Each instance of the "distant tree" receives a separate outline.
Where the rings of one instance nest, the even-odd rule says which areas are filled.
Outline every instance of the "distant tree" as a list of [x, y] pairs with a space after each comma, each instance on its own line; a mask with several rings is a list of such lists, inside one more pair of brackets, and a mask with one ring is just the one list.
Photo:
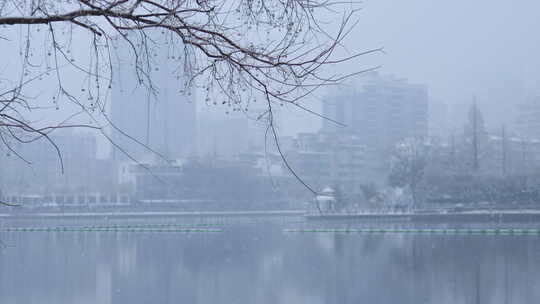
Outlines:
[[412, 197], [413, 207], [416, 207], [418, 202], [418, 191], [424, 175], [425, 168], [427, 163], [428, 147], [424, 141], [420, 139], [405, 139], [397, 144], [392, 157], [392, 164], [390, 173], [388, 179], [390, 186], [395, 187], [409, 188]]
[[[48, 134], [57, 128], [74, 127], [94, 127], [110, 140], [104, 126], [116, 127], [107, 117], [107, 103], [114, 81], [113, 64], [118, 44], [128, 45], [132, 56], [122, 60], [130, 60], [139, 84], [153, 94], [160, 87], [151, 76], [156, 64], [153, 59], [158, 48], [167, 48], [169, 56], [177, 62], [177, 72], [187, 91], [194, 86], [202, 87], [206, 104], [225, 105], [229, 111], [246, 112], [253, 102], [263, 103], [266, 110], [261, 116], [268, 124], [271, 138], [278, 139], [273, 124], [274, 107], [286, 104], [313, 113], [298, 102], [320, 87], [337, 83], [354, 74], [331, 74], [325, 71], [326, 66], [349, 62], [361, 55], [378, 51], [372, 50], [340, 56], [337, 52], [352, 28], [357, 9], [350, 2], [307, 0], [240, 0], [12, 0], [0, 2], [0, 45], [19, 49], [20, 70], [17, 75], [0, 75], [0, 143], [13, 154], [18, 155], [13, 144], [30, 142], [44, 136], [58, 149]], [[59, 123], [47, 124], [33, 120], [29, 113], [59, 107], [67, 103], [74, 105], [77, 110], [72, 115], [81, 114], [88, 118], [88, 124], [82, 125], [73, 124], [71, 117]], [[55, 82], [54, 92], [34, 95], [40, 80], [49, 78]], [[67, 79], [66, 72], [77, 73], [84, 82], [73, 86]], [[327, 22], [329, 12], [339, 20], [333, 34]], [[75, 55], [82, 52], [73, 46], [85, 44], [80, 58]], [[155, 39], [156, 35], [162, 35], [163, 39]], [[13, 62], [14, 58], [4, 58]]]
[[467, 151], [470, 151], [470, 158], [469, 156], [472, 171], [478, 172], [480, 165], [480, 158], [484, 147], [487, 134], [482, 114], [475, 101], [471, 106], [468, 113], [468, 119], [464, 129], [464, 139], [468, 147]]
[[361, 190], [363, 195], [363, 198], [369, 203], [373, 200], [377, 199], [379, 194], [379, 190], [378, 192], [377, 187], [372, 181], [371, 183], [365, 184], [360, 185]]

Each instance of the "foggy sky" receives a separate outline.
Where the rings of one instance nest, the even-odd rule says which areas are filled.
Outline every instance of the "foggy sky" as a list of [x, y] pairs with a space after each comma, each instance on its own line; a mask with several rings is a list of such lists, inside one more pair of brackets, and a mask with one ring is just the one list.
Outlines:
[[[430, 100], [448, 104], [448, 113], [454, 122], [459, 123], [464, 119], [467, 108], [475, 94], [489, 128], [502, 122], [513, 123], [515, 105], [535, 95], [540, 95], [540, 36], [538, 32], [540, 25], [540, 1], [534, 0], [505, 1], [499, 0], [464, 0], [444, 1], [422, 0], [396, 1], [392, 0], [366, 0], [361, 5], [363, 9], [358, 14], [359, 22], [346, 43], [347, 49], [352, 53], [384, 46], [385, 54], [367, 56], [344, 66], [348, 73], [382, 64], [380, 72], [384, 74], [393, 74], [407, 79], [411, 82], [428, 84]], [[290, 109], [285, 111], [283, 133], [290, 136], [299, 131], [317, 131], [321, 121], [309, 114]], [[12, 60], [18, 50], [16, 35], [12, 35], [13, 41], [0, 40], [1, 67], [4, 75], [13, 75], [19, 60]], [[325, 90], [303, 101], [305, 105], [315, 110], [320, 110], [320, 100], [326, 96]], [[85, 41], [74, 46], [77, 53], [84, 53], [89, 43]], [[208, 107], [202, 101], [199, 105], [199, 111], [207, 111]], [[75, 82], [76, 78], [63, 75], [70, 81]]]
[[[464, 118], [468, 106], [475, 94], [489, 126], [493, 126], [501, 122], [512, 123], [514, 106], [535, 95], [540, 95], [540, 21], [540, 1], [534, 0], [505, 1], [499, 0], [464, 0], [444, 1], [422, 0], [397, 1], [392, 0], [366, 0], [358, 16], [360, 21], [347, 43], [348, 50], [364, 50], [383, 46], [386, 54], [366, 57], [357, 61], [356, 70], [382, 64], [380, 72], [384, 74], [395, 74], [415, 83], [424, 83], [428, 85], [431, 100], [448, 104], [450, 116], [458, 121]], [[302, 130], [308, 130], [318, 125], [318, 120], [305, 118], [297, 126]], [[323, 97], [324, 93], [320, 91], [319, 96]], [[295, 117], [308, 115], [296, 114]]]

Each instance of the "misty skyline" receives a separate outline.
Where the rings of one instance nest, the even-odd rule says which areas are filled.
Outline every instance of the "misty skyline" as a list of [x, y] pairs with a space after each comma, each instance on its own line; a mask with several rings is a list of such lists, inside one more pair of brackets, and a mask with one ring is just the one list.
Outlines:
[[[415, 83], [427, 84], [431, 102], [444, 102], [458, 125], [465, 120], [468, 107], [476, 95], [480, 109], [484, 112], [488, 127], [495, 126], [503, 122], [510, 124], [514, 123], [516, 105], [540, 93], [540, 38], [531, 31], [540, 27], [540, 2], [532, 0], [514, 2], [495, 0], [436, 2], [427, 0], [399, 1], [384, 0], [376, 1], [367, 0], [363, 2], [358, 24], [346, 44], [351, 52], [383, 47], [386, 54], [376, 54], [363, 57], [357, 61], [360, 65], [351, 67], [351, 71], [382, 65], [379, 72], [383, 74], [394, 74]], [[309, 130], [311, 125], [318, 124], [319, 120], [300, 113], [291, 116], [303, 118], [300, 129]], [[326, 92], [322, 90], [312, 100], [324, 98]], [[307, 106], [311, 101], [305, 100]]]
[[540, 35], [540, 0], [465, 0], [445, 1], [423, 0], [239, 0], [0, 0], [0, 269], [0, 303], [191, 303], [195, 304], [362, 303], [538, 303], [540, 297], [540, 185]]
[[[514, 3], [499, 0], [459, 1], [436, 3], [426, 0], [399, 2], [387, 0], [374, 1], [368, 0], [361, 4], [362, 9], [357, 16], [359, 22], [345, 42], [346, 49], [352, 53], [383, 47], [385, 52], [362, 56], [347, 65], [340, 65], [342, 73], [357, 71], [381, 65], [379, 73], [408, 79], [412, 83], [425, 84], [428, 88], [430, 105], [443, 102], [447, 112], [454, 124], [448, 127], [455, 127], [463, 124], [469, 106], [475, 96], [484, 115], [488, 128], [497, 128], [502, 122], [512, 126], [516, 116], [516, 106], [540, 94], [540, 38], [531, 33], [531, 29], [539, 28], [540, 20], [537, 16], [540, 9], [540, 2], [527, 0]], [[283, 126], [279, 132], [283, 135], [292, 135], [304, 131], [314, 132], [320, 128], [321, 120], [315, 116], [292, 107], [286, 107], [280, 114]], [[15, 57], [19, 47], [16, 31], [7, 29], [6, 40], [0, 40], [1, 53], [6, 55], [2, 63], [3, 70], [8, 74], [17, 75], [19, 62], [6, 60]], [[302, 105], [322, 113], [321, 101], [327, 97], [328, 90], [323, 88], [302, 101]], [[88, 49], [85, 41], [87, 33], [82, 32], [74, 39], [73, 52], [78, 61], [83, 60]], [[42, 118], [61, 120], [58, 116], [67, 117], [74, 108], [64, 102], [59, 112], [44, 111], [32, 114]], [[193, 92], [197, 97], [197, 112], [222, 112], [226, 119], [225, 109], [218, 107], [204, 103], [204, 94]], [[82, 81], [73, 69], [63, 69], [63, 78], [67, 86], [77, 88]], [[39, 104], [49, 104], [49, 96], [53, 90], [44, 84], [33, 92], [44, 94]], [[108, 143], [101, 138], [99, 142], [100, 155], [108, 155]], [[39, 83], [53, 84], [55, 80], [51, 77]], [[335, 32], [335, 25], [331, 25], [328, 32]], [[351, 81], [361, 81], [362, 75]]]

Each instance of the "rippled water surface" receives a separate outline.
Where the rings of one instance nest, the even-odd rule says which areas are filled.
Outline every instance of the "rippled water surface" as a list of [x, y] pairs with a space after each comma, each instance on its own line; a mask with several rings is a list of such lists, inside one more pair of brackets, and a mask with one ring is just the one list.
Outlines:
[[[281, 221], [245, 222], [195, 226], [170, 220], [165, 223], [157, 221], [151, 225], [126, 222], [112, 224], [71, 222], [5, 223], [0, 236], [0, 304], [18, 303], [130, 303], [293, 303], [297, 304], [335, 303], [540, 303], [540, 235], [498, 235], [447, 233], [354, 233], [318, 232], [290, 233], [287, 229], [305, 227], [304, 223], [285, 223]], [[6, 231], [6, 227], [72, 227], [66, 231]], [[310, 227], [340, 228], [336, 223]]]

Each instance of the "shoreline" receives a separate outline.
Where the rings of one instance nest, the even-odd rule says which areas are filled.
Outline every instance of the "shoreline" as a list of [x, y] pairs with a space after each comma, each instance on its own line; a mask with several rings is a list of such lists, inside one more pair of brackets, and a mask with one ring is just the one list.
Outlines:
[[116, 212], [54, 212], [24, 213], [0, 214], [0, 219], [36, 219], [85, 218], [102, 218], [106, 219], [111, 218], [135, 218], [139, 219], [143, 218], [156, 218], [187, 217], [191, 218], [196, 217], [257, 217], [296, 216], [300, 216], [304, 215], [304, 211], [300, 210], [271, 210], [267, 211], [220, 211], [180, 212], [169, 211], [157, 212], [145, 212], [147, 211], [135, 212], [122, 211]]
[[329, 214], [307, 213], [303, 210], [253, 210], [249, 211], [142, 211], [88, 212], [48, 212], [26, 213], [0, 213], [0, 220], [19, 219], [113, 219], [178, 218], [230, 218], [261, 217], [298, 217], [310, 221], [347, 221], [370, 222], [438, 222], [442, 223], [463, 222], [492, 222], [496, 223], [511, 222], [536, 222], [540, 224], [540, 210], [495, 211], [491, 212], [483, 211], [472, 212], [430, 213], [358, 213], [350, 214], [340, 213]]
[[306, 220], [310, 221], [317, 220], [331, 221], [332, 220], [357, 220], [367, 222], [372, 221], [411, 222], [439, 222], [443, 223], [460, 222], [469, 222], [473, 223], [482, 222], [493, 222], [497, 223], [510, 222], [538, 222], [540, 225], [540, 210], [530, 210], [526, 212], [522, 211], [471, 212], [433, 213], [376, 213], [354, 214], [313, 214], [305, 215]]

